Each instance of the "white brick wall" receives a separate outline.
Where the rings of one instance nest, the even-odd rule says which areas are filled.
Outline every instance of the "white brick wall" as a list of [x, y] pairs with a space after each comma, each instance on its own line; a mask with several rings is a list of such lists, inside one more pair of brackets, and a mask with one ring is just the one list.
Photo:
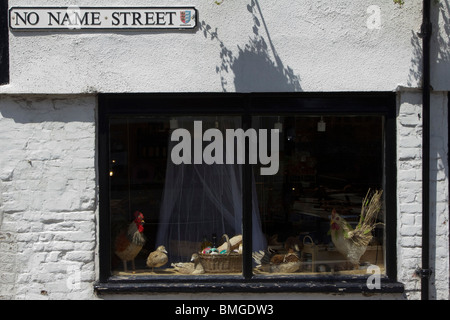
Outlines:
[[397, 195], [398, 199], [397, 206], [397, 236], [398, 240], [397, 255], [398, 281], [405, 283], [406, 296], [413, 299], [420, 298], [420, 280], [414, 276], [414, 271], [416, 267], [421, 265], [421, 210], [422, 197], [421, 192], [422, 186], [421, 181], [422, 171], [421, 167], [422, 161], [421, 152], [422, 138], [421, 95], [416, 93], [407, 92], [399, 93], [399, 106], [397, 122], [398, 169], [397, 186]]
[[[398, 213], [398, 228], [397, 233], [398, 241], [397, 256], [398, 280], [405, 284], [406, 296], [410, 299], [420, 299], [421, 282], [414, 272], [417, 267], [421, 267], [422, 223], [422, 100], [421, 92], [401, 92], [399, 96], [399, 106], [397, 123], [398, 129], [397, 141], [398, 149]], [[449, 299], [449, 243], [448, 220], [449, 214], [448, 199], [448, 154], [447, 93], [433, 93], [432, 98], [431, 116], [430, 187], [431, 242], [430, 255], [432, 260], [431, 267], [434, 273], [431, 280], [430, 298]]]
[[0, 226], [0, 298], [33, 299], [89, 298], [93, 296], [92, 283], [95, 279], [96, 225], [97, 198], [95, 159], [96, 149], [95, 120], [95, 97], [10, 97], [0, 96], [0, 149], [2, 153], [0, 160], [1, 201], [0, 206], [1, 219]]
[[449, 197], [448, 138], [448, 105], [447, 94], [432, 94], [432, 100], [431, 119], [432, 125], [431, 129], [430, 172], [430, 214], [431, 218], [430, 225], [431, 230], [435, 230], [430, 244], [430, 253], [432, 261], [431, 268], [434, 270], [431, 278], [430, 299], [449, 300], [449, 223]]

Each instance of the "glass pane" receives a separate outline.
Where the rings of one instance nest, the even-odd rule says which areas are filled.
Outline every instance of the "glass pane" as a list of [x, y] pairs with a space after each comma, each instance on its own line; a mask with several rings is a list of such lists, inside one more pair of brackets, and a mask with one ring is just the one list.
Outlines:
[[[225, 131], [241, 127], [241, 117], [234, 116], [210, 117], [170, 117], [110, 118], [110, 200], [112, 228], [112, 274], [127, 274], [131, 272], [144, 275], [238, 274], [242, 273], [242, 165], [227, 160], [226, 139]], [[253, 232], [263, 241], [260, 227]], [[258, 222], [259, 216], [255, 211], [254, 220]], [[165, 251], [158, 251], [159, 246], [164, 246]], [[238, 157], [237, 147], [234, 156]]]
[[[258, 204], [263, 232], [268, 240], [266, 249], [253, 252], [255, 274], [294, 273], [365, 274], [369, 265], [384, 273], [384, 216], [383, 195], [379, 201], [381, 208], [377, 212], [373, 221], [366, 220], [361, 223], [362, 202], [369, 190], [376, 191], [383, 188], [383, 118], [379, 116], [312, 116], [260, 117], [252, 118], [254, 129], [269, 129], [280, 128], [278, 171], [273, 175], [261, 174], [261, 168], [270, 166], [260, 164], [254, 166]], [[272, 151], [277, 150], [274, 144]], [[371, 209], [375, 208], [372, 202]]]

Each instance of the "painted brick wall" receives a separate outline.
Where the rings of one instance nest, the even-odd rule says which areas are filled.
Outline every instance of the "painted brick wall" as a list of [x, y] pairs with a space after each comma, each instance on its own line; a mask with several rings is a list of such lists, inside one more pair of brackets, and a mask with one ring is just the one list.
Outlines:
[[48, 98], [40, 97], [0, 97], [0, 149], [2, 153], [0, 164], [1, 201], [0, 206], [0, 299], [43, 299], [87, 298], [93, 296], [92, 283], [95, 279], [96, 217], [97, 202], [96, 198], [95, 141], [95, 97]]
[[[421, 92], [401, 92], [399, 96], [399, 106], [397, 122], [398, 132], [397, 136], [398, 154], [398, 227], [397, 231], [398, 243], [397, 253], [398, 261], [398, 280], [405, 284], [406, 295], [407, 299], [420, 299], [420, 291], [421, 285], [420, 278], [415, 275], [415, 269], [421, 266], [422, 224], [422, 102]], [[434, 93], [432, 96], [431, 129], [430, 163], [431, 169], [430, 193], [431, 237], [430, 254], [432, 261], [431, 265], [433, 270], [432, 285], [430, 289], [430, 298], [449, 299], [449, 283], [448, 279], [449, 265], [449, 236], [448, 219], [449, 215], [448, 202], [448, 154], [447, 93]]]
[[398, 169], [397, 192], [398, 196], [397, 215], [398, 261], [398, 275], [399, 281], [405, 283], [405, 287], [406, 293], [409, 298], [416, 299], [420, 298], [420, 279], [414, 276], [414, 272], [415, 268], [421, 265], [421, 223], [422, 201], [421, 188], [422, 190], [422, 171], [421, 167], [422, 159], [422, 153], [421, 149], [422, 143], [421, 95], [417, 93], [404, 92], [399, 95], [399, 108], [397, 121]]
[[449, 300], [450, 296], [449, 274], [450, 270], [449, 265], [449, 255], [450, 251], [449, 244], [449, 188], [448, 133], [448, 98], [446, 93], [432, 95], [431, 124], [432, 122], [430, 158], [431, 159], [430, 170], [430, 214], [431, 218], [430, 225], [431, 230], [436, 230], [432, 235], [430, 246], [431, 264], [434, 273], [431, 278], [430, 299]]

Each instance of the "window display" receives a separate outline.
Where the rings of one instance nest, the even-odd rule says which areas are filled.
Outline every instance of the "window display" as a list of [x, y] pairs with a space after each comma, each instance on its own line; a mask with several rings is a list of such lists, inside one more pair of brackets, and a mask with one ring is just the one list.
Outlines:
[[256, 175], [257, 194], [263, 229], [268, 241], [268, 249], [252, 254], [257, 266], [254, 272], [263, 273], [290, 273], [295, 272], [324, 273], [365, 273], [368, 265], [375, 265], [384, 270], [383, 247], [384, 243], [383, 172], [383, 118], [376, 116], [312, 116], [274, 117], [254, 117], [252, 124], [264, 127], [279, 126], [283, 131], [280, 149], [280, 169], [277, 175], [271, 176]]
[[[109, 120], [109, 181], [111, 240], [111, 273], [115, 275], [175, 276], [180, 275], [242, 275], [244, 262], [243, 256], [244, 236], [251, 236], [252, 270], [255, 275], [314, 274], [364, 274], [369, 266], [376, 266], [384, 271], [385, 219], [383, 186], [384, 180], [384, 117], [375, 115], [342, 115], [310, 114], [252, 115], [250, 130], [243, 130], [243, 114], [190, 116], [169, 114], [144, 116], [112, 116]], [[243, 229], [244, 199], [251, 202], [251, 229]], [[245, 185], [244, 165], [251, 165], [251, 181]]]

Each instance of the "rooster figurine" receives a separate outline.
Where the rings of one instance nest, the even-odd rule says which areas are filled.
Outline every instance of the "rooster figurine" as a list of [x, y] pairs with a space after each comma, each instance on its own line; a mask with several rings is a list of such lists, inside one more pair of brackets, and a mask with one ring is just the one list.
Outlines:
[[131, 260], [133, 272], [135, 271], [135, 264], [134, 260], [143, 247], [146, 241], [146, 239], [143, 233], [144, 229], [143, 225], [144, 223], [144, 217], [142, 213], [137, 210], [134, 214], [135, 219], [128, 227], [126, 230], [122, 230], [116, 238], [115, 241], [115, 254], [122, 260], [123, 264], [124, 271], [127, 272], [127, 262]]
[[330, 223], [331, 228], [330, 231], [332, 241], [337, 250], [347, 258], [353, 265], [355, 267], [359, 266], [360, 258], [365, 252], [372, 238], [372, 231], [378, 223], [376, 223], [377, 216], [381, 208], [381, 201], [382, 191], [375, 192], [369, 200], [370, 189], [366, 197], [363, 201], [359, 224], [353, 229], [348, 222], [337, 213], [335, 209], [333, 209]]

